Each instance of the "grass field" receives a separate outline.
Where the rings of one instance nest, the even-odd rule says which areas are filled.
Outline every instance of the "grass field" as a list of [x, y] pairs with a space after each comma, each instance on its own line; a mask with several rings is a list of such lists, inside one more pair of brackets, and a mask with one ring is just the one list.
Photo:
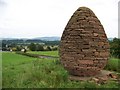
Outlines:
[[[103, 85], [98, 85], [93, 82], [83, 81], [70, 81], [68, 78], [68, 72], [63, 68], [59, 62], [59, 60], [42, 59], [34, 58], [29, 57], [20, 55], [13, 53], [7, 52], [3, 52], [2, 60], [3, 64], [3, 80], [2, 78], [3, 84], [3, 88], [117, 88], [118, 86], [118, 84], [114, 81], [110, 81]], [[50, 55], [50, 52], [42, 52], [42, 54], [44, 53], [46, 55]], [[52, 52], [51, 51], [52, 55], [57, 56], [57, 54]], [[30, 52], [33, 53], [37, 53], [37, 52]], [[115, 59], [113, 60], [117, 60], [119, 59]], [[111, 63], [109, 66], [110, 67]]]
[[30, 51], [27, 53], [37, 54], [44, 55], [53, 56], [57, 56], [58, 58], [59, 54], [58, 56], [58, 51], [33, 51], [35, 52]]

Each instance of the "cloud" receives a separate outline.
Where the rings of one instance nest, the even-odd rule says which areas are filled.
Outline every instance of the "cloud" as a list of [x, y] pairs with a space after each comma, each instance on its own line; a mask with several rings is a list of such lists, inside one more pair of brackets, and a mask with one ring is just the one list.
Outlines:
[[[13, 37], [31, 37], [50, 36], [61, 36], [64, 29], [67, 23], [71, 16], [78, 7], [82, 6], [86, 6], [92, 9], [100, 20], [104, 27], [108, 37], [117, 37], [118, 30], [117, 29], [117, 25], [118, 13], [117, 8], [118, 0], [1, 0], [0, 2], [2, 7], [0, 7], [0, 29], [3, 34], [0, 35], [2, 37], [8, 37], [6, 36]], [[114, 29], [114, 33], [113, 31]]]
[[6, 0], [0, 0], [0, 7], [3, 6], [7, 5], [8, 4], [4, 1]]

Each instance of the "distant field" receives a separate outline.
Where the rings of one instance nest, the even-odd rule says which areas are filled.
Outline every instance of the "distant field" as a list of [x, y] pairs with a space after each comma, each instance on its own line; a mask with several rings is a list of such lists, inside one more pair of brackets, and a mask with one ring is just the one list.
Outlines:
[[29, 51], [28, 53], [38, 54], [42, 55], [55, 56], [59, 56], [58, 53], [58, 51]]
[[[3, 52], [2, 60], [3, 64], [3, 80], [2, 78], [3, 84], [3, 88], [117, 88], [118, 86], [118, 84], [114, 81], [107, 82], [106, 84], [102, 85], [98, 85], [93, 82], [81, 81], [70, 81], [68, 78], [68, 73], [61, 65], [59, 61], [60, 60], [50, 59], [43, 59], [33, 58], [16, 54], [15, 53], [7, 52]], [[50, 53], [52, 53], [52, 55], [57, 55], [58, 52], [53, 54], [53, 51], [51, 52], [42, 52], [42, 54], [44, 53], [46, 55], [50, 55]], [[32, 52], [30, 53], [34, 53], [36, 52]], [[109, 66], [111, 65], [110, 63]], [[38, 53], [40, 53], [39, 51]], [[114, 60], [116, 60], [115, 58]]]
[[15, 65], [31, 62], [30, 61], [35, 60], [35, 58], [28, 57], [16, 54], [14, 52], [10, 53], [12, 52], [3, 52], [2, 55], [2, 62], [3, 64], [1, 65], [6, 66], [12, 65], [10, 66]]

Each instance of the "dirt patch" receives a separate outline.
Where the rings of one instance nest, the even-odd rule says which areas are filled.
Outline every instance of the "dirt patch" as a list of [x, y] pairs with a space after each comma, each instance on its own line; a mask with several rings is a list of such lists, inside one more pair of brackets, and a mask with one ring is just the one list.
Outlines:
[[70, 75], [69, 78], [70, 80], [81, 81], [93, 81], [98, 84], [103, 84], [107, 82], [108, 80], [112, 80], [119, 81], [120, 79], [118, 75], [114, 72], [105, 70], [101, 70], [100, 73], [94, 76], [88, 77], [82, 77]]

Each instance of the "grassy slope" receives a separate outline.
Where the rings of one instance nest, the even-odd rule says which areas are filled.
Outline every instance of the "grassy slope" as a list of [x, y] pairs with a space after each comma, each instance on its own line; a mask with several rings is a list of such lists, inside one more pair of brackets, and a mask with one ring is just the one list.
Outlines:
[[[18, 76], [22, 73], [23, 73], [26, 68], [30, 66], [30, 63], [34, 60], [36, 59], [34, 58], [32, 58], [28, 57], [15, 54], [16, 53], [3, 52], [2, 55], [2, 65], [3, 77], [2, 75], [3, 79], [3, 88], [4, 86], [8, 87], [12, 87], [13, 83], [15, 83], [15, 79], [16, 81], [17, 79], [19, 80], [22, 78]], [[18, 77], [20, 78], [17, 78]]]
[[38, 54], [43, 55], [54, 56], [58, 56], [58, 51], [33, 51], [35, 52], [29, 51], [28, 53]]
[[60, 65], [58, 60], [41, 59], [37, 59], [24, 56], [18, 55], [14, 53], [3, 53], [3, 87], [22, 88], [45, 88], [43, 87], [52, 88], [86, 88], [104, 88], [104, 87], [108, 88], [112, 88], [117, 87], [117, 85], [114, 81], [112, 82], [108, 82], [107, 84], [101, 85], [99, 86], [92, 82], [91, 83], [85, 82], [80, 82], [72, 81], [68, 80], [68, 74], [66, 70]]

